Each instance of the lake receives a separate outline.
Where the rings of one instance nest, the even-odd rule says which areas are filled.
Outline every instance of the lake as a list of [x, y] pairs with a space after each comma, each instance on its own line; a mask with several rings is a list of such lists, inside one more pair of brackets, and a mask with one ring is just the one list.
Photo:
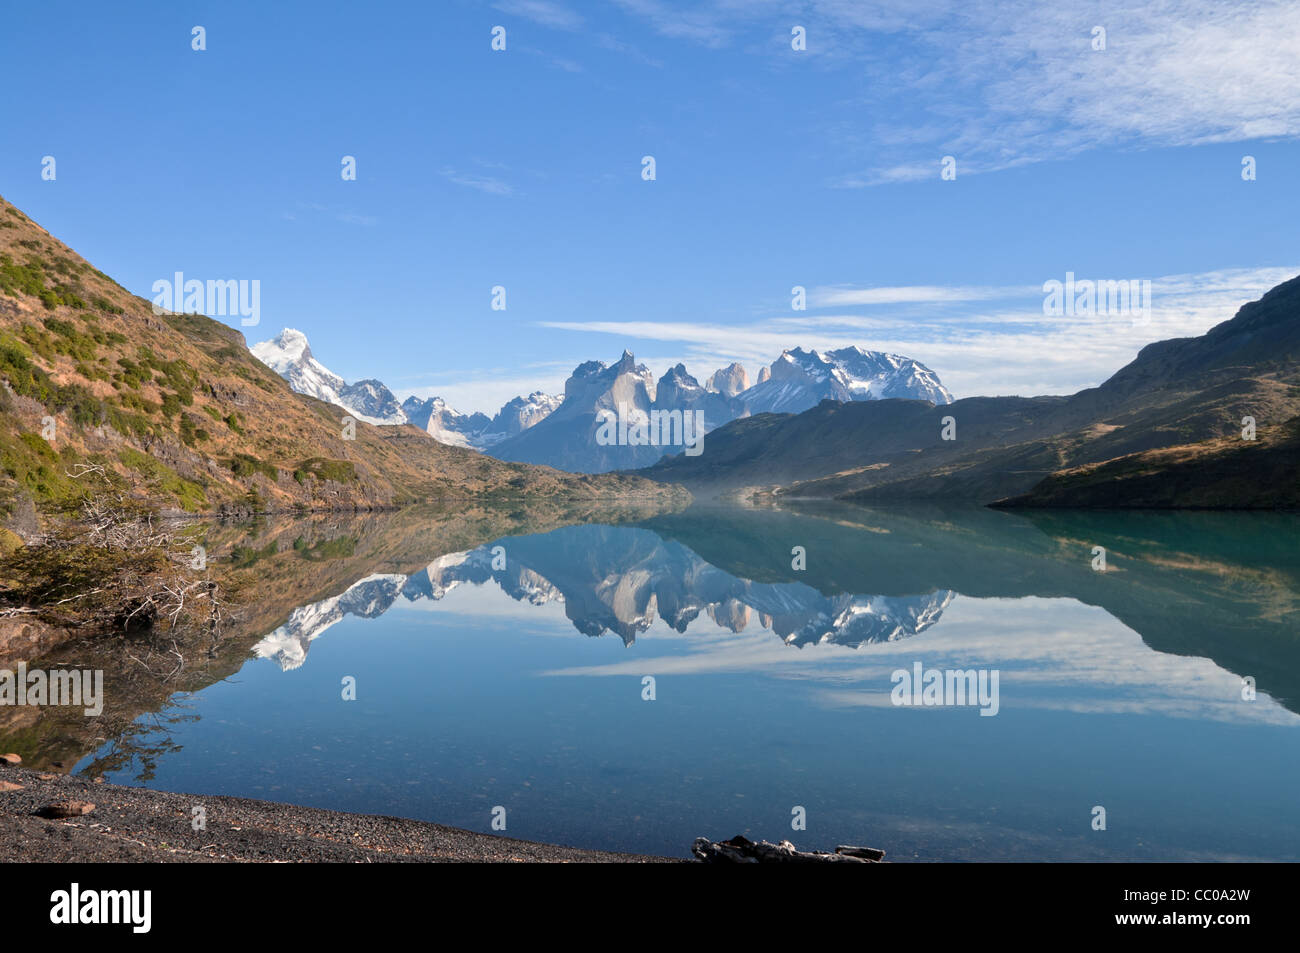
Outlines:
[[107, 695], [124, 699], [98, 729], [50, 728], [42, 751], [77, 750], [75, 770], [162, 789], [261, 798], [349, 811], [392, 814], [489, 832], [503, 815], [507, 835], [592, 848], [686, 856], [695, 836], [789, 839], [805, 850], [853, 844], [885, 848], [889, 860], [1297, 860], [1300, 850], [1300, 517], [1273, 514], [1000, 512], [991, 510], [889, 509], [811, 503], [778, 510], [698, 505], [677, 513], [445, 510], [212, 528], [214, 552], [224, 547], [246, 582], [246, 623], [187, 669], [199, 684], [149, 679], [124, 664], [106, 674]]

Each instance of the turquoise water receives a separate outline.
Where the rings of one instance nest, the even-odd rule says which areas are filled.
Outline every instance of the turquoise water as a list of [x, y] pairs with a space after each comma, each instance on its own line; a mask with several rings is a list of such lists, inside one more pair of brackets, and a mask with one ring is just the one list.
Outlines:
[[[1300, 561], [1294, 517], [1196, 514], [1020, 516], [983, 510], [879, 512], [824, 506], [788, 513], [699, 508], [630, 525], [583, 525], [496, 540], [449, 554], [431, 532], [428, 563], [399, 572], [379, 566], [322, 600], [305, 604], [257, 643], [239, 672], [138, 721], [137, 746], [171, 742], [145, 775], [136, 756], [105, 775], [111, 780], [189, 792], [249, 796], [344, 810], [393, 814], [490, 832], [494, 808], [504, 808], [507, 835], [588, 847], [685, 856], [695, 836], [784, 838], [817, 850], [848, 842], [884, 848], [892, 860], [1295, 859], [1300, 855], [1300, 689]], [[925, 669], [997, 673], [997, 714], [981, 715], [980, 704], [896, 705], [894, 672]], [[1107, 571], [1094, 570], [1093, 546], [1107, 547]], [[78, 767], [119, 752], [113, 739]], [[792, 568], [795, 546], [803, 547], [805, 569]], [[1105, 830], [1093, 829], [1098, 806], [1105, 810]]]

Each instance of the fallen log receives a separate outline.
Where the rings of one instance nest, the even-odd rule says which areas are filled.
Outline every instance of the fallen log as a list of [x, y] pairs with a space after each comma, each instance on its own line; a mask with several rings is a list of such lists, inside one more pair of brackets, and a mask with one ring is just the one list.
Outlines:
[[789, 840], [775, 844], [766, 841], [754, 842], [740, 834], [728, 840], [714, 842], [705, 837], [696, 838], [691, 852], [699, 861], [707, 863], [794, 863], [817, 862], [866, 863], [881, 862], [886, 851], [874, 848], [843, 845], [837, 846], [834, 853], [819, 851], [799, 851]]

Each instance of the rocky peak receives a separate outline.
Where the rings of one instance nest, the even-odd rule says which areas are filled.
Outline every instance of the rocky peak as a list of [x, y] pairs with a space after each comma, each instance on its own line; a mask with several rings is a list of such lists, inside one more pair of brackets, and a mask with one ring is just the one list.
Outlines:
[[707, 379], [704, 386], [707, 390], [721, 394], [727, 397], [733, 397], [750, 387], [750, 383], [747, 373], [743, 365], [735, 362], [717, 370]]

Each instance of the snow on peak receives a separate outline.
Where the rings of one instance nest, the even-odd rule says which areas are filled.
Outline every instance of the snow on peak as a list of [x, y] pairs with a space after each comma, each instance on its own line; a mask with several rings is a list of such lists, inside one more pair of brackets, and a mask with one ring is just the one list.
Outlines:
[[313, 356], [306, 335], [297, 329], [286, 328], [273, 338], [250, 346], [250, 352], [287, 381], [294, 391], [341, 407], [360, 419], [373, 424], [404, 424], [407, 420], [389, 391], [376, 380], [365, 381], [349, 386], [342, 377], [329, 370]]

